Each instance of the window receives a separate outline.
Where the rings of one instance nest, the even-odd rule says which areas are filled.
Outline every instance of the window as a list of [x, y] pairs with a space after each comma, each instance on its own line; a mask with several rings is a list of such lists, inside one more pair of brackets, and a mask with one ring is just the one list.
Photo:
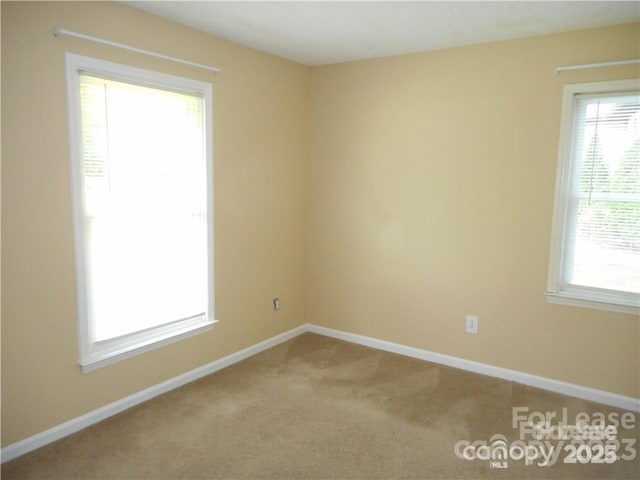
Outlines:
[[71, 151], [77, 278], [80, 366], [88, 371], [161, 345], [214, 328], [213, 280], [212, 163], [212, 96], [210, 84], [116, 64], [67, 53], [67, 76], [70, 113]]
[[638, 314], [640, 298], [640, 97], [638, 80], [567, 85], [565, 89], [558, 166], [550, 270], [547, 297], [550, 302]]

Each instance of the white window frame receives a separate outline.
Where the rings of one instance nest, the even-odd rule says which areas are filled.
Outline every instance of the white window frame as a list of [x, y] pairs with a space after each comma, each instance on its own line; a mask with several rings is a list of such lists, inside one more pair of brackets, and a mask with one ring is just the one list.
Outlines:
[[637, 79], [565, 85], [564, 89], [558, 157], [550, 259], [546, 297], [548, 302], [556, 304], [575, 306], [636, 315], [640, 314], [640, 294], [574, 285], [564, 281], [565, 249], [565, 241], [569, 228], [568, 222], [571, 214], [569, 204], [570, 188], [574, 166], [572, 162], [572, 150], [574, 123], [575, 97], [579, 94], [594, 94], [621, 93], [638, 91], [639, 84]]
[[[79, 363], [84, 373], [212, 329], [216, 323], [214, 309], [215, 303], [214, 299], [213, 178], [212, 87], [210, 83], [166, 74], [78, 55], [66, 53], [66, 70], [70, 136], [71, 178], [73, 207], [76, 271]], [[90, 338], [88, 321], [85, 226], [82, 139], [82, 132], [79, 77], [81, 72], [94, 74], [119, 81], [200, 95], [204, 98], [207, 186], [207, 221], [208, 309], [204, 318], [190, 318], [136, 332], [106, 341], [94, 342]]]

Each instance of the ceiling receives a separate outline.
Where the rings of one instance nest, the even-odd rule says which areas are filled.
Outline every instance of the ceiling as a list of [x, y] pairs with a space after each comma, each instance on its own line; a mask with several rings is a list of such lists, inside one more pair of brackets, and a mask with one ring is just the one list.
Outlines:
[[221, 38], [306, 65], [315, 66], [432, 50], [594, 27], [640, 21], [640, 1], [619, 1], [468, 2], [457, 1], [443, 2], [421, 1], [408, 2], [388, 1], [357, 1], [353, 2], [331, 1], [257, 1], [126, 1], [129, 5], [215, 35]]

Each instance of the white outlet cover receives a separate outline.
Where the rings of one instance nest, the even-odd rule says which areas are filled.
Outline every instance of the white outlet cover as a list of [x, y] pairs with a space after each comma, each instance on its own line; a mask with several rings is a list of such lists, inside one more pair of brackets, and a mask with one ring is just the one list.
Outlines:
[[467, 315], [466, 320], [466, 332], [469, 333], [477, 334], [478, 332], [478, 326], [479, 320], [477, 316]]

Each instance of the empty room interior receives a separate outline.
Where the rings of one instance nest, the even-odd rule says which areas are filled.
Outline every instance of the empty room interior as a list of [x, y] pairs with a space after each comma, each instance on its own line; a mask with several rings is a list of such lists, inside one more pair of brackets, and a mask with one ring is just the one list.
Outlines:
[[2, 255], [1, 260], [1, 424], [2, 478], [639, 478], [640, 426], [640, 3], [622, 2], [1, 2]]

